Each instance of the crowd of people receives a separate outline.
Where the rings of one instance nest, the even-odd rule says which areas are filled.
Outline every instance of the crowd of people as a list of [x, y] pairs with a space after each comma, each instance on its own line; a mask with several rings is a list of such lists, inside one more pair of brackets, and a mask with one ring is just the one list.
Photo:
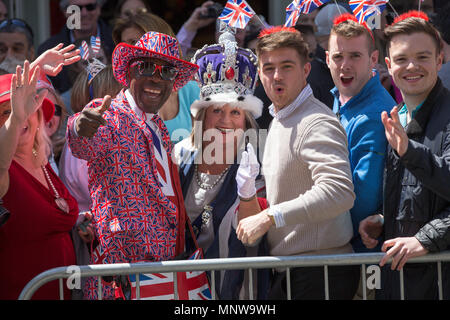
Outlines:
[[[100, 19], [102, 0], [60, 0], [62, 12], [70, 5], [80, 6], [81, 28], [72, 30], [66, 27], [34, 49], [33, 32], [25, 20], [4, 17], [0, 24], [0, 288], [0, 299], [17, 299], [24, 286], [37, 274], [58, 266], [165, 261], [185, 257], [200, 247], [206, 258], [313, 255], [382, 252], [380, 289], [367, 290], [370, 299], [391, 300], [400, 299], [399, 270], [403, 270], [405, 299], [438, 299], [438, 271], [434, 263], [406, 263], [411, 258], [450, 249], [450, 110], [449, 74], [450, 62], [450, 4], [435, 11], [432, 0], [424, 2], [421, 12], [409, 7], [383, 10], [380, 28], [374, 29], [356, 19], [346, 1], [331, 2], [300, 18], [294, 27], [269, 26], [263, 17], [253, 18], [245, 29], [236, 29], [206, 14], [213, 1], [204, 1], [175, 34], [169, 23], [151, 11], [151, 6], [144, 0], [119, 1], [113, 25]], [[298, 267], [287, 272], [282, 268], [260, 269], [251, 276], [242, 270], [220, 271], [214, 279], [218, 299], [249, 299], [249, 284], [253, 284], [257, 299], [287, 299], [286, 284], [290, 281], [292, 299], [325, 299], [323, 267]], [[362, 298], [363, 285], [360, 265], [328, 267], [329, 298], [349, 300]], [[83, 279], [81, 287], [74, 290], [64, 287], [64, 299], [98, 299], [98, 277]], [[103, 299], [123, 298], [124, 277], [101, 277]], [[193, 49], [192, 42], [200, 28], [216, 23], [215, 43]], [[53, 280], [36, 291], [34, 299], [59, 299], [58, 283]], [[442, 263], [442, 290], [445, 299], [450, 299], [450, 264]], [[0, 0], [0, 16], [7, 9]]]

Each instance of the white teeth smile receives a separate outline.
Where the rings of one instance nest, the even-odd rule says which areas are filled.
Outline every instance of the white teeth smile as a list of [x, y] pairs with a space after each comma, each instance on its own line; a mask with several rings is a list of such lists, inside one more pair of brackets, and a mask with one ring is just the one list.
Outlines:
[[421, 76], [416, 76], [412, 77], [406, 77], [406, 80], [416, 80], [421, 78]]
[[234, 130], [235, 129], [221, 128], [216, 128], [223, 133], [233, 132]]
[[144, 89], [144, 92], [152, 94], [160, 94], [161, 92], [161, 90], [151, 89]]

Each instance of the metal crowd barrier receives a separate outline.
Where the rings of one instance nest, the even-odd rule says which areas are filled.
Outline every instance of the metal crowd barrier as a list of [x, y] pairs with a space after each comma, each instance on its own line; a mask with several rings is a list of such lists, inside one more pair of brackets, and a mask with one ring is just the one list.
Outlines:
[[[80, 277], [97, 277], [106, 276], [135, 274], [137, 279], [139, 274], [152, 273], [173, 272], [175, 297], [177, 301], [176, 278], [176, 272], [195, 271], [211, 271], [211, 288], [212, 298], [215, 299], [215, 270], [229, 270], [233, 269], [248, 270], [249, 274], [249, 299], [254, 300], [252, 277], [253, 269], [272, 268], [285, 268], [287, 281], [287, 299], [291, 300], [290, 269], [298, 267], [311, 267], [324, 266], [324, 281], [325, 299], [329, 300], [328, 275], [328, 266], [361, 265], [362, 277], [362, 283], [366, 284], [366, 265], [377, 265], [385, 253], [355, 253], [353, 254], [325, 255], [307, 256], [275, 256], [232, 258], [220, 259], [183, 260], [142, 263], [129, 263], [78, 266]], [[19, 296], [19, 300], [27, 300], [31, 299], [36, 290], [48, 282], [59, 279], [60, 298], [63, 299], [63, 278], [69, 278], [72, 274], [73, 266], [50, 269], [38, 275], [27, 284]], [[441, 263], [450, 261], [450, 251], [426, 255], [409, 259], [407, 263], [437, 263], [439, 299], [443, 299], [442, 284], [442, 272]], [[404, 300], [403, 270], [400, 270], [400, 291], [401, 299]], [[99, 285], [98, 292], [98, 298], [102, 299], [101, 281], [98, 281]], [[136, 290], [137, 299], [139, 299], [140, 286], [138, 281]], [[366, 285], [363, 285], [363, 299], [366, 300]]]

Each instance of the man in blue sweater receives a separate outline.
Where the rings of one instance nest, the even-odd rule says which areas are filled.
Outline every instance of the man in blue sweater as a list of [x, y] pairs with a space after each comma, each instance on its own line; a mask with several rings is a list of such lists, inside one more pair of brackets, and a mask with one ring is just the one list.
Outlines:
[[[327, 63], [330, 69], [335, 86], [331, 91], [334, 96], [333, 110], [337, 115], [346, 131], [348, 140], [349, 155], [356, 198], [353, 207], [350, 211], [353, 225], [353, 237], [351, 242], [355, 252], [365, 252], [369, 251], [362, 243], [358, 230], [360, 221], [372, 215], [376, 218], [382, 209], [382, 193], [383, 173], [387, 143], [382, 122], [380, 116], [383, 111], [389, 111], [396, 103], [380, 82], [379, 76], [374, 70], [379, 54], [374, 45], [373, 34], [367, 26], [359, 23], [352, 14], [344, 14], [335, 18], [329, 41], [329, 47], [327, 53]], [[380, 251], [380, 246], [376, 246], [372, 251]]]

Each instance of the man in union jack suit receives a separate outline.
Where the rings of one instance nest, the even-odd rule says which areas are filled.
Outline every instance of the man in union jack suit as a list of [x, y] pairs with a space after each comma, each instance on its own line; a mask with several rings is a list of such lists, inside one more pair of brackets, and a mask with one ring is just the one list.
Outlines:
[[[126, 87], [111, 101], [110, 96], [92, 101], [79, 113], [70, 118], [68, 124], [68, 138], [70, 147], [74, 156], [88, 161], [89, 185], [92, 202], [92, 210], [96, 234], [99, 243], [92, 254], [91, 263], [128, 263], [142, 261], [158, 261], [171, 259], [184, 251], [185, 212], [177, 169], [171, 160], [172, 147], [167, 129], [157, 113], [172, 91], [182, 87], [193, 77], [199, 66], [180, 59], [177, 39], [157, 32], [147, 32], [134, 46], [123, 43], [118, 44], [113, 53], [113, 69], [115, 78]], [[103, 299], [113, 299], [116, 293], [115, 282], [103, 281]], [[85, 289], [86, 298], [97, 299], [97, 279], [90, 279]]]

